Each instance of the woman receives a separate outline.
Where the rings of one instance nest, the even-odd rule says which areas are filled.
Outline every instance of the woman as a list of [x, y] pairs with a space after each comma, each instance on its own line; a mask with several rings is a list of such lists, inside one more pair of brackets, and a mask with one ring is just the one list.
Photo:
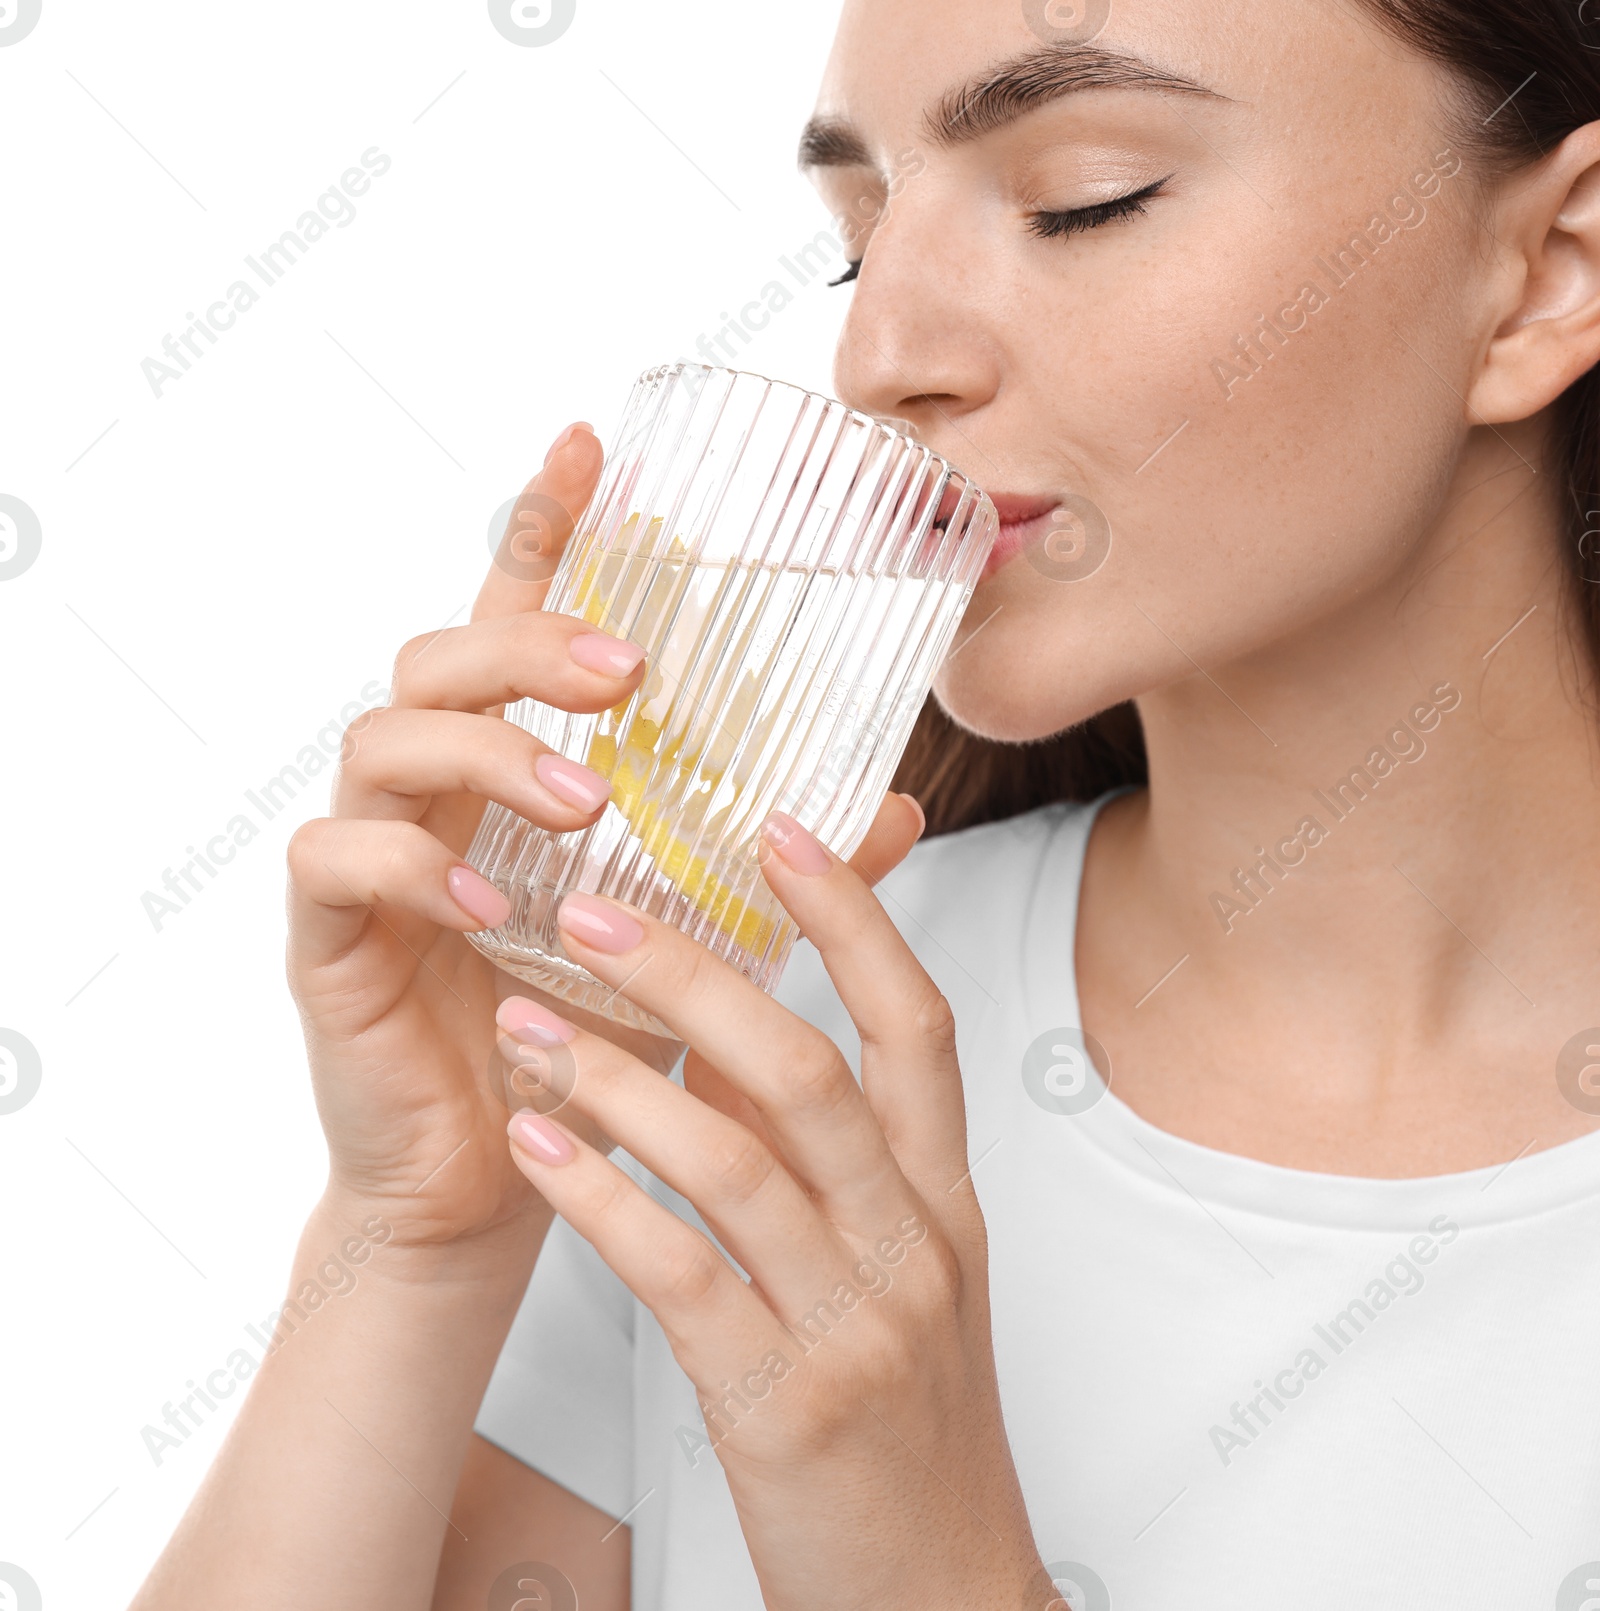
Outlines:
[[[854, 300], [836, 363], [843, 398], [911, 425], [995, 494], [1007, 526], [900, 778], [850, 867], [782, 818], [766, 828], [768, 882], [814, 943], [770, 1002], [686, 940], [611, 904], [574, 896], [561, 917], [571, 951], [691, 1046], [682, 1085], [664, 1078], [680, 1047], [561, 1017], [491, 969], [462, 937], [506, 912], [460, 858], [486, 799], [562, 831], [597, 819], [605, 783], [498, 719], [513, 696], [596, 712], [638, 685], [639, 651], [538, 608], [542, 587], [491, 571], [472, 623], [405, 646], [391, 700], [348, 749], [332, 815], [293, 841], [290, 964], [333, 1162], [290, 1291], [341, 1248], [364, 1263], [357, 1288], [292, 1325], [137, 1606], [646, 1608], [1579, 1606], [1600, 1583], [1599, 1391], [1588, 1353], [1600, 1316], [1600, 891], [1593, 676], [1600, 631], [1584, 518], [1600, 473], [1600, 35], [1576, 0], [1121, 0], [1109, 19], [1007, 0], [850, 0], [803, 156], [850, 233]], [[528, 493], [580, 512], [597, 479], [602, 445], [582, 424], [562, 435]], [[571, 1097], [554, 1117], [507, 1114], [482, 1076], [495, 1050]]]

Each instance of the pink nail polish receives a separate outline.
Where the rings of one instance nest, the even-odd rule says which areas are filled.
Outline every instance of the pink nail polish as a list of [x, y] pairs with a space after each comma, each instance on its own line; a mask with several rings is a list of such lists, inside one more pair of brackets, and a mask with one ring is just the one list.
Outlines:
[[577, 1154], [570, 1139], [550, 1121], [529, 1108], [514, 1114], [506, 1128], [512, 1141], [538, 1162], [553, 1166], [558, 1166], [570, 1162]]
[[782, 812], [773, 812], [762, 827], [762, 835], [786, 864], [801, 875], [816, 876], [828, 872], [832, 865], [829, 855], [819, 842], [793, 818]]
[[564, 801], [586, 813], [596, 810], [610, 798], [611, 787], [608, 781], [586, 766], [556, 754], [546, 753], [537, 758], [534, 769], [539, 781]]
[[558, 924], [580, 941], [595, 950], [609, 954], [620, 954], [633, 950], [644, 941], [644, 930], [637, 920], [617, 906], [588, 895], [574, 893], [564, 898], [557, 912]]
[[545, 1047], [572, 1042], [577, 1029], [561, 1017], [527, 998], [509, 997], [500, 1004], [496, 1014], [496, 1022], [509, 1036], [525, 1038], [536, 1045]]
[[593, 432], [593, 427], [587, 422], [575, 422], [562, 431], [555, 440], [548, 451], [543, 464], [547, 467], [558, 453], [568, 444], [576, 432], [581, 429]]
[[918, 838], [920, 839], [926, 830], [926, 815], [919, 801], [912, 794], [901, 792], [900, 797], [910, 805], [916, 814], [918, 821]]
[[452, 869], [447, 876], [447, 887], [452, 898], [460, 908], [486, 928], [499, 928], [511, 915], [511, 904], [501, 892], [470, 867], [462, 865]]
[[584, 668], [600, 674], [620, 678], [630, 675], [645, 657], [645, 651], [637, 645], [611, 635], [597, 632], [585, 632], [577, 635], [568, 643], [571, 660]]

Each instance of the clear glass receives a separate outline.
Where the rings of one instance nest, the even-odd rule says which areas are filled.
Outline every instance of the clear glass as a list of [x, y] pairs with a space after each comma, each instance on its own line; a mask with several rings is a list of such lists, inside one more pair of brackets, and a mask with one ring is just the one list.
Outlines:
[[669, 1030], [565, 955], [554, 915], [562, 897], [577, 890], [620, 899], [682, 929], [769, 991], [778, 982], [797, 932], [765, 884], [757, 860], [759, 827], [774, 808], [789, 813], [843, 858], [864, 838], [986, 560], [999, 523], [991, 502], [939, 456], [882, 422], [815, 393], [732, 370], [679, 363], [643, 374], [629, 401], [593, 501], [568, 542], [543, 607], [578, 616], [647, 650], [646, 677], [631, 699], [597, 716], [576, 716], [524, 699], [505, 716], [613, 783], [603, 818], [581, 834], [552, 834], [491, 803], [467, 857], [512, 903], [507, 923], [470, 939], [501, 968], [577, 1006], [662, 1035]]

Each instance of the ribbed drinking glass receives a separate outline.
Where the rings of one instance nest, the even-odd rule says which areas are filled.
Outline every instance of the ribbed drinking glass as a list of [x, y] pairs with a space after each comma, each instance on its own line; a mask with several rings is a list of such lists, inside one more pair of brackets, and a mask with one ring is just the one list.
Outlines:
[[646, 650], [645, 678], [634, 696], [597, 716], [577, 716], [523, 699], [505, 717], [611, 780], [611, 799], [598, 823], [577, 834], [553, 834], [491, 803], [467, 857], [512, 903], [507, 923], [469, 938], [501, 968], [576, 1006], [664, 1035], [668, 1029], [565, 955], [555, 917], [561, 898], [576, 890], [624, 900], [691, 935], [768, 991], [778, 982], [797, 930], [766, 886], [758, 863], [759, 828], [773, 809], [789, 813], [843, 858], [863, 840], [978, 579], [999, 525], [991, 502], [943, 459], [889, 425], [826, 397], [752, 374], [682, 363], [646, 372], [630, 398], [595, 495], [567, 544], [543, 608], [577, 616]]

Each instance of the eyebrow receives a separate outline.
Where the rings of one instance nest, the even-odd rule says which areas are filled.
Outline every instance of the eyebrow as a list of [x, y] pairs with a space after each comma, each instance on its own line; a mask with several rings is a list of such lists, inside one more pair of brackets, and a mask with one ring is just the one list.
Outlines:
[[[1135, 57], [1088, 45], [1063, 45], [1039, 49], [1011, 59], [943, 95], [924, 118], [924, 135], [937, 147], [947, 148], [971, 141], [1016, 121], [1035, 109], [1075, 93], [1098, 88], [1137, 88], [1164, 94], [1181, 94], [1226, 99], [1204, 85]], [[807, 123], [800, 140], [799, 161], [801, 167], [873, 166], [864, 138], [843, 118], [820, 116]]]

